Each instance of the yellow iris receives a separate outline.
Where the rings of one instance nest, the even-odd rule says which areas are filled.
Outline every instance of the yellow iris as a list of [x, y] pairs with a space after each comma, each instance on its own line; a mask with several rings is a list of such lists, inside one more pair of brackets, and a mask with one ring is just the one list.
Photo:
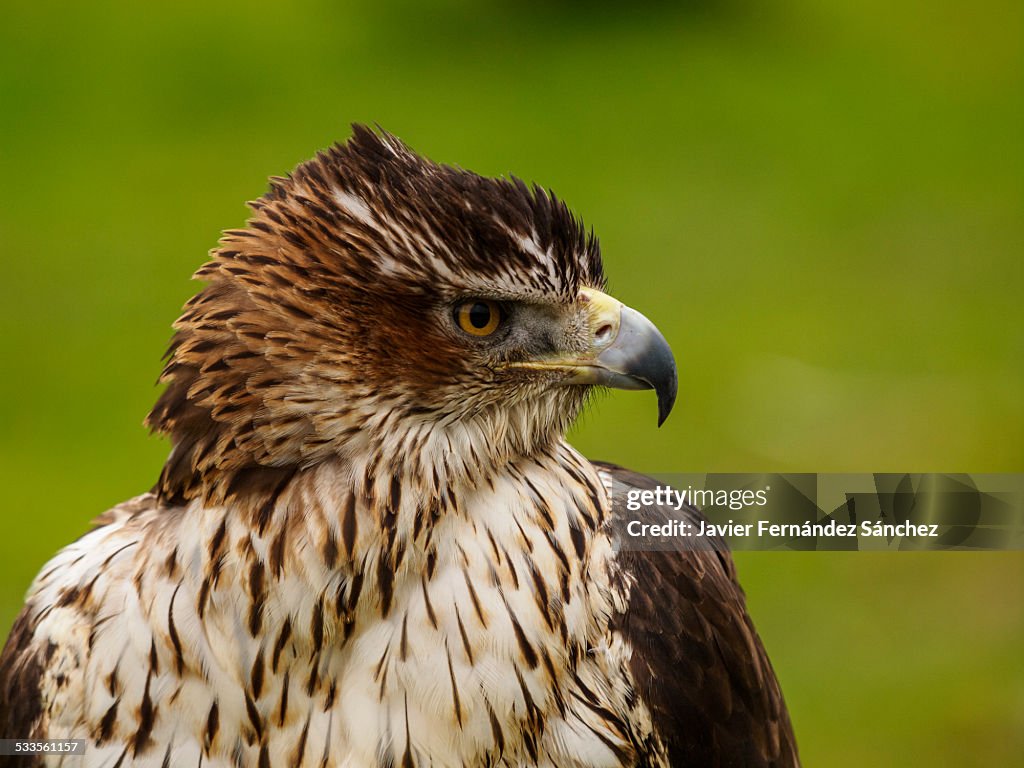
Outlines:
[[497, 329], [501, 319], [500, 307], [496, 302], [488, 300], [472, 300], [460, 304], [456, 309], [456, 319], [460, 328], [467, 333], [480, 337], [490, 336]]

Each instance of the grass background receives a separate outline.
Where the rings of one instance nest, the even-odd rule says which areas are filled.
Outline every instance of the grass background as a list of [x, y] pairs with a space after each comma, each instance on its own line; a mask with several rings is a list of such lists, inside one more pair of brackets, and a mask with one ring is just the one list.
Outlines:
[[[656, 431], [653, 397], [617, 392], [587, 415], [572, 437], [586, 453], [648, 471], [928, 471], [1017, 472], [1024, 470], [1024, 7], [1013, 0], [913, 0], [601, 2], [201, 2], [150, 5], [113, 1], [2, 3], [0, 31], [0, 335], [4, 348], [0, 393], [0, 515], [0, 633], [6, 631], [34, 574], [55, 550], [85, 529], [91, 516], [153, 484], [168, 446], [141, 428], [176, 311], [196, 287], [187, 280], [224, 228], [238, 226], [266, 181], [347, 134], [350, 121], [377, 122], [431, 157], [489, 174], [513, 173], [553, 188], [599, 231], [614, 294], [652, 316], [672, 342], [681, 366], [681, 396], [670, 422]], [[738, 560], [754, 616], [782, 680], [807, 766], [1007, 765], [1024, 753], [1024, 555], [1011, 554], [744, 554]]]

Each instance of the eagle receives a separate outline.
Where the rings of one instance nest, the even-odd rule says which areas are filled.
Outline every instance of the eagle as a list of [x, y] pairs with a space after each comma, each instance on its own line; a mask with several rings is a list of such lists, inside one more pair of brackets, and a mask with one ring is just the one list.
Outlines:
[[[793, 766], [799, 764], [794, 735], [776, 676], [749, 616], [728, 548], [671, 543], [665, 551], [636, 551], [616, 533], [625, 515], [651, 523], [665, 517], [657, 507], [627, 513], [623, 494], [656, 486], [652, 478], [584, 458], [564, 437], [596, 388], [654, 389], [663, 422], [676, 398], [677, 376], [672, 350], [651, 320], [607, 294], [598, 240], [554, 194], [515, 178], [489, 178], [428, 160], [382, 129], [355, 125], [352, 136], [271, 182], [243, 229], [227, 230], [195, 277], [205, 283], [177, 319], [161, 380], [166, 386], [146, 420], [172, 447], [154, 488], [98, 516], [92, 530], [59, 552], [37, 575], [0, 658], [0, 737], [23, 739], [85, 739], [85, 754], [63, 759], [74, 766], [239, 766], [643, 768], [693, 766]], [[11, 765], [65, 764], [52, 756], [1, 758]]]

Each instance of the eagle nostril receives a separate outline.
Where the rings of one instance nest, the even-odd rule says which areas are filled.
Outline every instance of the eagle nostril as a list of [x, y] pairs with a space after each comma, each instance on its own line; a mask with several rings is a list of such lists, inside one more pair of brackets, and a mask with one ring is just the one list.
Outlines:
[[597, 345], [603, 345], [608, 343], [611, 339], [613, 331], [611, 324], [604, 324], [594, 333], [594, 343]]

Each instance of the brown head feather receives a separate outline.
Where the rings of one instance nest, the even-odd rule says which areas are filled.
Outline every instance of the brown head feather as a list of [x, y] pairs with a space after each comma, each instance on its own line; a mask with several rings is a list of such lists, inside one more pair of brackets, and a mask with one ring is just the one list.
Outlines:
[[[188, 302], [178, 322], [161, 380], [168, 385], [146, 420], [151, 429], [170, 435], [174, 446], [156, 489], [166, 503], [180, 503], [196, 496], [223, 497], [237, 472], [260, 467], [297, 468], [386, 439], [401, 443], [400, 423], [422, 440], [424, 420], [440, 425], [487, 417], [488, 409], [540, 395], [521, 381], [503, 381], [485, 357], [451, 335], [439, 321], [457, 300], [468, 296], [570, 304], [583, 286], [602, 287], [603, 275], [597, 241], [554, 195], [517, 180], [491, 179], [423, 159], [394, 137], [356, 125], [351, 140], [322, 152], [285, 178], [274, 178], [268, 193], [250, 205], [254, 212], [245, 229], [226, 232], [210, 261], [194, 275], [209, 284]], [[525, 417], [507, 421], [505, 451], [526, 449], [550, 438], [574, 414], [582, 395], [571, 388], [552, 394], [566, 414], [548, 424], [527, 425]]]

